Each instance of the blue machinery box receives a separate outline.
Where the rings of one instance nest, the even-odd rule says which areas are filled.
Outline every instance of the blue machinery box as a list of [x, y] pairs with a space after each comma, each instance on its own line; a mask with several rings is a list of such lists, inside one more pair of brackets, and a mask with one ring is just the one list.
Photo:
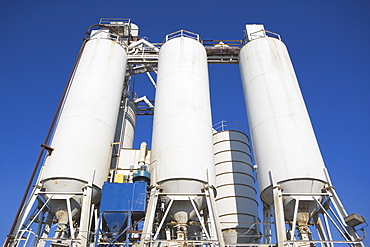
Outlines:
[[109, 183], [105, 182], [103, 186], [100, 210], [102, 212], [145, 212], [146, 206], [146, 195], [147, 185], [145, 182], [125, 183]]
[[100, 218], [103, 219], [103, 224], [100, 230], [105, 236], [111, 238], [112, 243], [120, 238], [120, 237], [127, 238], [125, 233], [127, 229], [129, 229], [134, 221], [143, 217], [146, 207], [146, 199], [147, 183], [145, 182], [138, 181], [134, 183], [109, 183], [105, 182], [103, 186], [100, 210]]

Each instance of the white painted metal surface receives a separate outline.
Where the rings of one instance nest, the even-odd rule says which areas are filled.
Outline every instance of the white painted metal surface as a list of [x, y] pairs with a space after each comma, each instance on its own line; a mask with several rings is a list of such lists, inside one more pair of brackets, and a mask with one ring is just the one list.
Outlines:
[[216, 202], [217, 211], [220, 218], [221, 227], [224, 237], [226, 243], [231, 245], [241, 243], [252, 243], [258, 241], [259, 230], [258, 221], [258, 205], [256, 198], [255, 181], [253, 175], [252, 159], [250, 154], [251, 150], [248, 144], [249, 142], [248, 137], [242, 132], [231, 130], [216, 132], [213, 137], [214, 143], [216, 182], [217, 193]]
[[246, 32], [248, 41], [259, 38], [267, 36], [266, 35], [266, 33], [264, 29], [264, 25], [260, 24], [249, 24], [247, 25], [246, 26]]
[[[214, 184], [214, 168], [212, 134], [211, 114], [208, 77], [207, 58], [205, 49], [199, 41], [186, 37], [179, 37], [167, 41], [160, 49], [159, 58], [153, 129], [152, 150], [152, 174], [156, 174], [156, 180], [165, 193], [199, 193], [207, 183]], [[188, 217], [180, 213], [172, 213], [177, 220], [186, 223]], [[173, 205], [174, 208], [182, 206]], [[184, 212], [183, 208], [178, 210]]]
[[114, 41], [96, 37], [88, 41], [83, 52], [62, 110], [51, 144], [54, 150], [51, 155], [47, 158], [41, 180], [47, 192], [71, 192], [80, 191], [91, 179], [95, 188], [100, 189], [103, 183], [107, 178], [111, 155], [111, 143], [114, 137], [127, 62], [127, 55], [125, 49]]
[[133, 146], [135, 130], [136, 122], [136, 117], [137, 107], [135, 103], [128, 99], [125, 100], [127, 100], [123, 110], [124, 111], [123, 116], [123, 133], [122, 148], [132, 148]]
[[[140, 168], [140, 150], [138, 149], [125, 149], [125, 148], [121, 150], [121, 156], [119, 160], [118, 167], [119, 169], [127, 171], [127, 174], [129, 174], [130, 170], [136, 170]], [[150, 155], [151, 151], [149, 150], [148, 150], [145, 157], [145, 162], [144, 160], [145, 165], [149, 165], [150, 163]], [[118, 173], [122, 173], [121, 171]]]
[[[243, 85], [251, 136], [254, 149], [255, 159], [258, 169], [257, 176], [262, 200], [271, 205], [273, 201], [271, 186], [273, 181], [283, 188], [284, 193], [320, 193], [326, 180], [324, 174], [324, 164], [301, 92], [285, 45], [278, 39], [267, 37], [261, 37], [249, 41], [242, 49], [239, 56], [239, 63]], [[289, 198], [284, 201], [286, 217], [292, 217], [293, 206]]]

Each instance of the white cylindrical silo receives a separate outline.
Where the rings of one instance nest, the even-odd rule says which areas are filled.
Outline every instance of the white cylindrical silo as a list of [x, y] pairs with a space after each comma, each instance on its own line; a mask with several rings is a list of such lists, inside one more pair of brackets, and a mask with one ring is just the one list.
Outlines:
[[[251, 40], [240, 50], [239, 63], [242, 80], [255, 159], [258, 169], [257, 175], [261, 197], [264, 202], [271, 205], [273, 201], [271, 178], [283, 189], [284, 193], [320, 193], [325, 183], [324, 164], [298, 83], [288, 52], [283, 42], [278, 39], [263, 35]], [[294, 206], [290, 198], [284, 197], [285, 217], [291, 219]], [[315, 203], [310, 203], [309, 207], [308, 211], [315, 207]]]
[[92, 182], [95, 191], [99, 191], [107, 178], [111, 155], [111, 142], [113, 142], [125, 75], [127, 62], [127, 53], [122, 45], [112, 40], [96, 35], [95, 38], [89, 40], [84, 49], [63, 106], [50, 146], [54, 149], [46, 161], [42, 175], [41, 182], [45, 188], [46, 192], [80, 192], [87, 183]]
[[[156, 181], [163, 189], [163, 193], [200, 193], [202, 188], [208, 183], [214, 185], [214, 167], [210, 100], [206, 49], [198, 40], [187, 37], [178, 37], [169, 40], [160, 48], [158, 70], [153, 127], [152, 150], [151, 160], [155, 167], [152, 173], [156, 174]], [[173, 218], [180, 223], [186, 223], [190, 217], [188, 212], [193, 210], [185, 207], [180, 200], [173, 204], [172, 209]]]
[[250, 139], [243, 133], [235, 130], [227, 130], [215, 133], [213, 137], [214, 141], [215, 168], [217, 193], [216, 202], [216, 206], [224, 238], [226, 243], [232, 245], [243, 243], [253, 243], [257, 242], [259, 238], [258, 213], [258, 204], [256, 198], [255, 180], [253, 174], [252, 159], [250, 154], [251, 150], [248, 144]]
[[122, 144], [121, 148], [128, 148], [132, 149], [133, 147], [134, 138], [136, 122], [137, 106], [131, 99], [127, 98], [125, 98], [123, 103], [121, 107], [120, 118], [121, 129], [120, 132]]

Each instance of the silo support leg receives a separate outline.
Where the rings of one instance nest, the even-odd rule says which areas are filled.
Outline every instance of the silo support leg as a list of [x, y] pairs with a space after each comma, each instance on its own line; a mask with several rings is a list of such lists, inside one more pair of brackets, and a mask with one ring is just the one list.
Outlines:
[[264, 202], [263, 213], [264, 221], [263, 219], [264, 224], [263, 227], [263, 231], [264, 243], [269, 244], [271, 243], [271, 214], [272, 214], [270, 205], [268, 205], [265, 203]]
[[[52, 223], [53, 222], [54, 214], [49, 211], [48, 210], [48, 214], [46, 219], [44, 228], [43, 229], [41, 235], [40, 233], [41, 239], [47, 238], [50, 232]], [[46, 241], [40, 241], [38, 245], [38, 247], [44, 247], [46, 245]]]
[[[69, 229], [71, 237], [71, 239], [74, 239], [76, 237], [75, 234], [75, 230], [76, 230], [73, 225], [72, 214], [71, 204], [70, 201], [72, 197], [73, 196], [68, 196], [70, 197], [66, 197], [67, 210], [68, 214], [68, 219]], [[78, 244], [77, 245], [78, 247]]]
[[168, 204], [167, 208], [160, 223], [156, 232], [153, 238], [153, 240], [157, 240], [158, 236], [163, 225], [173, 203], [174, 199], [171, 199], [169, 203]]
[[223, 235], [221, 230], [221, 226], [218, 216], [219, 218], [217, 211], [216, 212], [215, 200], [214, 195], [212, 191], [210, 191], [210, 187], [209, 187], [205, 190], [206, 196], [206, 201], [208, 205], [208, 208], [210, 216], [215, 228], [215, 232], [217, 236], [218, 242], [219, 240], [220, 247], [224, 247], [225, 245], [223, 238]]
[[158, 195], [159, 191], [155, 188], [153, 188], [151, 192], [147, 209], [142, 233], [141, 240], [139, 246], [140, 247], [144, 247], [144, 241], [148, 241], [151, 240], [153, 228], [153, 226], [156, 210], [158, 199]]
[[[359, 239], [359, 237], [356, 231], [353, 227], [347, 225], [345, 222], [344, 218], [348, 215], [335, 190], [331, 182], [328, 172], [326, 168], [324, 168], [324, 173], [326, 177], [328, 184], [327, 190], [332, 196], [331, 200], [336, 210], [338, 217], [340, 218], [340, 222], [346, 226], [345, 229], [348, 233], [349, 234], [352, 241], [356, 240], [354, 239]], [[365, 245], [361, 242], [357, 244], [355, 245], [361, 247]], [[335, 215], [337, 215], [336, 214], [332, 213]]]
[[286, 242], [286, 231], [284, 214], [284, 210], [282, 198], [281, 190], [279, 186], [274, 186], [273, 190], [274, 204], [275, 224], [278, 247], [282, 247], [284, 246], [284, 242]]
[[83, 197], [82, 202], [80, 226], [79, 228], [78, 239], [80, 239], [80, 245], [81, 247], [85, 247], [87, 246], [90, 224], [90, 220], [89, 220], [91, 215], [90, 212], [91, 206], [92, 186], [86, 186], [84, 189]]
[[36, 187], [35, 187], [31, 194], [32, 195], [25, 204], [18, 218], [14, 220], [18, 221], [17, 222], [12, 233], [12, 236], [16, 238], [18, 237], [18, 234], [24, 224], [26, 224], [27, 220], [27, 217], [31, 217], [29, 215], [32, 208], [36, 201], [38, 196], [41, 189], [42, 188], [38, 186]]
[[202, 222], [200, 214], [192, 198], [190, 197], [188, 197], [189, 201], [190, 201], [197, 216], [199, 220], [203, 230], [207, 237], [207, 239], [210, 239], [211, 240], [210, 236], [205, 226], [203, 220]]
[[93, 182], [95, 178], [95, 173], [96, 171], [94, 170], [91, 175], [91, 178], [89, 182], [88, 182], [83, 189], [82, 202], [81, 212], [81, 216], [78, 235], [76, 238], [80, 240], [78, 246], [81, 247], [87, 247], [88, 245], [89, 234], [91, 229], [90, 230], [91, 218], [92, 202], [93, 186]]
[[[326, 232], [324, 228], [324, 226], [319, 216], [317, 214], [313, 216], [313, 219], [319, 236], [321, 241], [325, 241], [332, 240], [331, 237], [330, 232], [328, 232], [328, 233], [330, 237], [328, 239]], [[328, 243], [324, 242], [323, 245], [325, 247], [334, 247], [333, 243]]]

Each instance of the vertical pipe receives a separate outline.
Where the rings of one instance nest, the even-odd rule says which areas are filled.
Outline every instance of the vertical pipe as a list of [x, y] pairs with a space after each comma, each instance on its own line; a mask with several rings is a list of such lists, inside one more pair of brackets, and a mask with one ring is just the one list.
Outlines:
[[136, 121], [137, 107], [135, 103], [131, 100], [128, 98], [126, 98], [126, 102], [123, 111], [124, 109], [124, 115], [123, 119], [124, 123], [122, 125], [122, 148], [133, 148], [134, 137], [135, 131]]

